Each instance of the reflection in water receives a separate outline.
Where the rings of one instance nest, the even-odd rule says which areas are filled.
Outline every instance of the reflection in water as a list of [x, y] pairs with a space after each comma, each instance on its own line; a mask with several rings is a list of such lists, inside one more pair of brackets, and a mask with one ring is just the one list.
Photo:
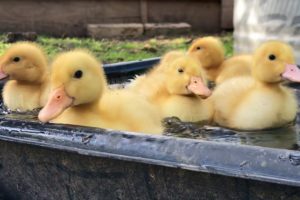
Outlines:
[[265, 131], [247, 132], [240, 132], [236, 135], [240, 138], [241, 144], [269, 147], [276, 148], [291, 149], [298, 150], [298, 142], [299, 138], [298, 131], [297, 133], [298, 128], [294, 126], [284, 128]]
[[178, 118], [172, 117], [164, 120], [164, 124], [166, 128], [166, 134], [164, 135], [206, 140], [210, 141], [225, 142], [257, 146], [258, 146], [287, 149], [300, 150], [298, 144], [300, 144], [299, 137], [299, 126], [292, 126], [292, 125], [288, 127], [269, 130], [256, 131], [250, 132], [245, 132], [235, 131], [218, 127], [210, 126], [204, 126], [200, 124], [193, 123], [189, 123], [181, 122]]

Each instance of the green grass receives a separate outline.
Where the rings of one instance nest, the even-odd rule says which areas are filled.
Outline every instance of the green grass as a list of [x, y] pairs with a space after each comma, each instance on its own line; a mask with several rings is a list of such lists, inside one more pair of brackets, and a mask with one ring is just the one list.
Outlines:
[[[171, 50], [186, 50], [189, 46], [193, 38], [200, 37], [196, 35], [186, 37], [168, 38], [154, 38], [143, 40], [110, 40], [106, 39], [100, 40], [96, 40], [89, 38], [58, 38], [42, 36], [38, 36], [37, 42], [44, 48], [50, 59], [54, 57], [57, 53], [75, 48], [86, 48], [93, 52], [97, 57], [100, 60], [104, 63], [112, 63], [124, 61], [129, 61], [161, 56], [163, 54]], [[233, 42], [232, 33], [221, 35], [221, 38], [225, 45], [226, 53], [227, 56], [231, 56], [233, 51]], [[5, 35], [0, 35], [0, 53], [2, 54], [4, 51], [10, 44], [5, 43]]]

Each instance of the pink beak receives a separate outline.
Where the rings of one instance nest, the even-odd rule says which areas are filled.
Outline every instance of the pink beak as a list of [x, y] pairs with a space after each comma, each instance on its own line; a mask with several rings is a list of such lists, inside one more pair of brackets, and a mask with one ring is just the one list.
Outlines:
[[0, 80], [6, 78], [8, 75], [4, 73], [2, 69], [1, 68], [0, 66]]
[[60, 87], [53, 91], [50, 95], [48, 101], [44, 107], [39, 113], [38, 117], [40, 121], [45, 122], [47, 122], [59, 116], [64, 110], [72, 105], [73, 101], [73, 99], [66, 94], [64, 87]]
[[206, 98], [210, 96], [212, 92], [211, 91], [204, 83], [202, 79], [199, 77], [194, 76], [193, 78], [192, 76], [190, 83], [187, 88], [188, 88], [189, 91], [197, 95], [201, 96], [201, 98]]
[[282, 73], [282, 77], [285, 79], [289, 80], [293, 82], [300, 82], [300, 69], [296, 66], [298, 65], [290, 64], [286, 64], [286, 66], [285, 71]]

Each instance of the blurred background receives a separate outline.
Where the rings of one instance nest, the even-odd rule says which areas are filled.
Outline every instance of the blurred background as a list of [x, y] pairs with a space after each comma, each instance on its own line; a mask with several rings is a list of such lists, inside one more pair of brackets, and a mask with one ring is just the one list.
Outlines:
[[300, 25], [300, 1], [296, 0], [283, 1], [279, 0], [184, 0], [177, 1], [173, 0], [74, 0], [26, 0], [22, 1], [14, 0], [5, 0], [0, 2], [0, 54], [12, 42], [20, 40], [34, 40], [41, 44], [46, 50], [50, 57], [61, 51], [77, 47], [88, 48], [95, 53], [97, 57], [105, 63], [111, 63], [136, 60], [160, 56], [165, 52], [174, 49], [180, 49], [185, 50], [195, 38], [207, 35], [220, 36], [225, 45], [226, 55], [230, 56], [234, 53], [245, 53], [252, 52], [255, 47], [263, 41], [271, 39], [279, 39], [288, 42], [294, 46], [300, 64], [299, 51], [300, 47], [298, 34]]
[[161, 1], [153, 0], [80, 0], [73, 1], [67, 0], [26, 0], [22, 1], [12, 0], [5, 0], [0, 2], [0, 53], [12, 42], [20, 40], [31, 40], [36, 41], [42, 45], [46, 50], [50, 57], [52, 57], [59, 52], [77, 47], [82, 48], [88, 48], [95, 53], [97, 57], [105, 63], [111, 63], [136, 60], [160, 56], [165, 52], [174, 49], [186, 49], [194, 38], [209, 34], [220, 35], [225, 43], [228, 56], [232, 54], [233, 7], [233, 0], [191, 0], [183, 1], [165, 0]]

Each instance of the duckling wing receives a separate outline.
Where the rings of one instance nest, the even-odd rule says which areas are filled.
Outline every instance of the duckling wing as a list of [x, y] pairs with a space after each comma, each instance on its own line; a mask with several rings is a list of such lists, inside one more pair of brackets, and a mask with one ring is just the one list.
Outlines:
[[115, 90], [111, 91], [107, 91], [103, 96], [100, 103], [101, 111], [101, 119], [106, 120], [109, 124], [110, 128], [122, 130], [133, 131], [147, 133], [162, 133], [161, 117], [158, 110], [144, 98], [132, 92], [125, 90]]
[[221, 67], [222, 69], [216, 80], [216, 83], [217, 85], [223, 82], [228, 79], [240, 76], [250, 76], [251, 74], [251, 67], [253, 59], [252, 55], [242, 55], [238, 56], [235, 56], [224, 61]]
[[239, 107], [252, 89], [252, 88], [254, 84], [254, 80], [250, 77], [238, 77], [227, 80], [218, 86], [217, 86], [211, 98], [212, 98], [214, 106], [215, 112], [214, 120], [219, 124], [224, 126], [228, 126], [230, 120], [231, 120], [232, 116], [239, 108]]

